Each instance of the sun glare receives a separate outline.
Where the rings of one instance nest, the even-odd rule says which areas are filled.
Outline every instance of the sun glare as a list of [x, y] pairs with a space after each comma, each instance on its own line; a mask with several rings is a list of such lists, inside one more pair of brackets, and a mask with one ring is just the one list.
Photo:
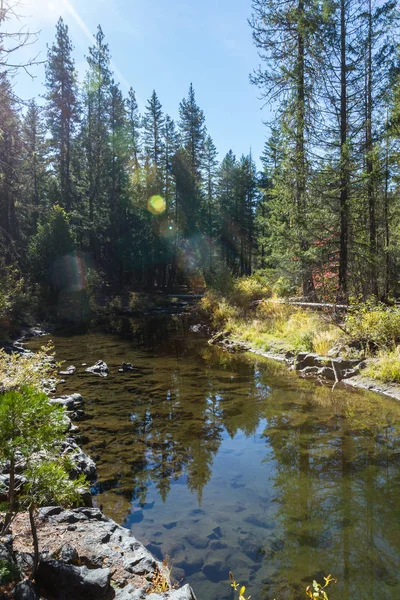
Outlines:
[[153, 214], [160, 214], [164, 212], [166, 208], [166, 204], [165, 199], [161, 197], [163, 196], [158, 195], [154, 195], [149, 199], [148, 204], [148, 210]]

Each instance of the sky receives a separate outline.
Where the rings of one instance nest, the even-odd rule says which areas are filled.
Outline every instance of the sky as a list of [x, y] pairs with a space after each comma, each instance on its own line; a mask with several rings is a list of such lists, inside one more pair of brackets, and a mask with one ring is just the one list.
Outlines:
[[[220, 159], [231, 149], [238, 157], [251, 151], [257, 165], [269, 130], [263, 123], [270, 116], [259, 97], [259, 90], [249, 82], [249, 74], [260, 62], [252, 42], [251, 33], [247, 20], [251, 12], [251, 0], [22, 0], [19, 10], [21, 25], [26, 24], [31, 31], [40, 31], [38, 41], [20, 52], [20, 60], [38, 55], [38, 60], [46, 60], [46, 46], [51, 44], [55, 35], [55, 26], [60, 14], [68, 25], [74, 48], [74, 57], [79, 76], [82, 80], [86, 69], [86, 56], [98, 24], [101, 25], [110, 49], [115, 79], [120, 82], [122, 91], [126, 94], [131, 85], [135, 91], [141, 113], [154, 88], [166, 113], [177, 120], [179, 102], [187, 94], [190, 82], [194, 86], [197, 103], [205, 112], [207, 129], [216, 144]], [[31, 68], [34, 80], [20, 71], [15, 79], [15, 91], [21, 98], [28, 99], [43, 94], [44, 65]]]

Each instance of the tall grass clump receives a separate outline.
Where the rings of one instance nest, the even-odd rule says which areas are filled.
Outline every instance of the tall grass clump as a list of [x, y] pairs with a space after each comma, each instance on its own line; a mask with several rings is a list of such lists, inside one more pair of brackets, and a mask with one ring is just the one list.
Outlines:
[[386, 383], [393, 383], [400, 382], [400, 347], [398, 346], [394, 351], [381, 351], [376, 359], [368, 365], [364, 372], [365, 375]]
[[381, 303], [367, 302], [366, 303], [355, 305], [350, 309], [345, 321], [345, 325], [347, 332], [351, 338], [359, 341], [366, 350], [375, 350], [379, 348], [394, 349], [400, 341], [400, 311], [394, 307], [389, 307]]

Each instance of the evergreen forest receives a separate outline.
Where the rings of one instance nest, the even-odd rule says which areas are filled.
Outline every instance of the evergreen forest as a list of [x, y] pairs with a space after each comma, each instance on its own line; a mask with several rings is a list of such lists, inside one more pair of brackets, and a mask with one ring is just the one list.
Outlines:
[[86, 55], [86, 73], [77, 73], [67, 24], [59, 17], [53, 42], [47, 49], [43, 93], [37, 99], [20, 99], [14, 92], [13, 81], [27, 65], [12, 65], [9, 34], [0, 34], [0, 268], [3, 292], [3, 311], [21, 294], [34, 293], [51, 305], [68, 285], [76, 290], [106, 283], [111, 290], [169, 291], [180, 285], [192, 287], [211, 284], [229, 272], [234, 278], [258, 273], [281, 282], [281, 293], [345, 302], [349, 297], [389, 300], [398, 296], [399, 178], [400, 92], [398, 49], [398, 11], [395, 1], [327, 0], [252, 0], [248, 22], [261, 63], [249, 76], [263, 103], [270, 108], [271, 119], [265, 126], [266, 141], [259, 168], [250, 152], [237, 156], [229, 150], [221, 161], [192, 84], [178, 106], [176, 123], [165, 111], [155, 89], [140, 112], [133, 87], [124, 95], [113, 71], [109, 45], [100, 24]]

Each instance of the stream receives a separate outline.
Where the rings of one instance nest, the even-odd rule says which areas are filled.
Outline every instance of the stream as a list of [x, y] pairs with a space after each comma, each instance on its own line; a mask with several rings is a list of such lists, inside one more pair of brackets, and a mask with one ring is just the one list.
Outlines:
[[[199, 600], [222, 600], [234, 597], [229, 582], [229, 570], [255, 600], [298, 600], [306, 598], [304, 590], [315, 577], [321, 582], [331, 572], [339, 581], [328, 589], [330, 600], [392, 600], [400, 598], [400, 403], [376, 394], [342, 388], [333, 390], [314, 381], [302, 379], [283, 364], [249, 354], [230, 354], [207, 344], [207, 337], [191, 331], [186, 314], [133, 319], [117, 318], [52, 334], [57, 360], [78, 367], [58, 388], [58, 394], [80, 392], [85, 400], [86, 419], [79, 422], [84, 450], [97, 461], [99, 479], [93, 489], [95, 505], [102, 506], [104, 513], [130, 529], [159, 560], [167, 557], [177, 579], [191, 584]], [[107, 378], [84, 372], [100, 358], [110, 366]], [[119, 372], [122, 362], [132, 363], [133, 371]], [[42, 338], [28, 343], [31, 348], [47, 342]]]

